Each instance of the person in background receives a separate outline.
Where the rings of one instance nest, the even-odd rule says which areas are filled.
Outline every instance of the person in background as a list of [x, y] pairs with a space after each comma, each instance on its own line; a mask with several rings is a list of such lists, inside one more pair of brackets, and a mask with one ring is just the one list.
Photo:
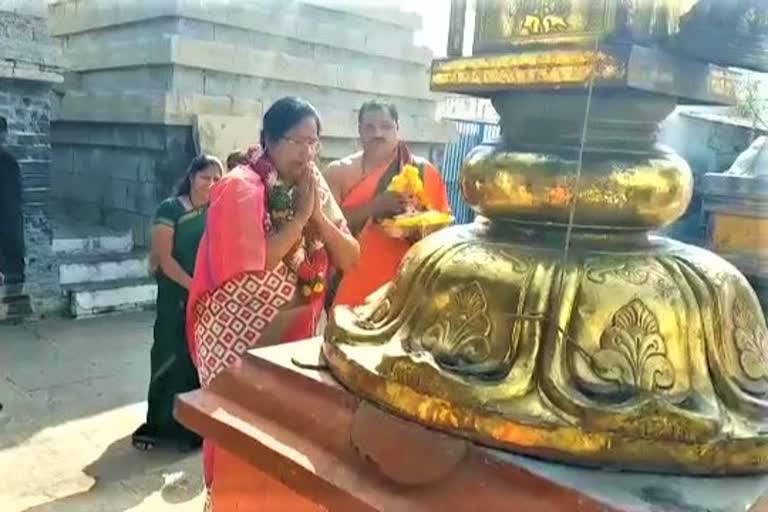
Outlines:
[[[330, 264], [345, 271], [355, 265], [359, 256], [359, 246], [347, 229], [345, 220], [315, 163], [320, 142], [321, 120], [313, 106], [301, 98], [287, 97], [276, 101], [264, 115], [261, 144], [248, 150], [248, 163], [229, 172], [213, 190], [206, 229], [202, 240], [187, 312], [190, 349], [198, 368], [202, 388], [208, 387], [218, 374], [230, 367], [239, 364], [244, 353], [255, 347], [304, 339], [316, 335], [325, 297], [325, 280]], [[210, 491], [213, 480], [215, 447], [206, 440], [203, 453], [206, 485]]]
[[393, 279], [403, 257], [411, 246], [411, 241], [392, 238], [372, 221], [395, 216], [405, 211], [409, 198], [396, 192], [386, 191], [389, 184], [405, 165], [413, 165], [420, 169], [424, 190], [424, 196], [431, 209], [448, 213], [450, 209], [446, 185], [439, 171], [425, 159], [414, 156], [400, 137], [398, 111], [392, 103], [375, 101], [363, 103], [358, 114], [358, 129], [363, 150], [330, 164], [327, 168], [325, 174], [329, 187], [342, 208], [351, 230], [357, 237], [360, 244], [361, 255], [359, 264], [343, 274], [333, 303], [353, 306], [362, 304], [369, 295]]
[[175, 395], [199, 388], [198, 374], [188, 352], [185, 328], [185, 316], [188, 291], [191, 286], [198, 246], [204, 231], [211, 187], [219, 180], [223, 172], [223, 166], [217, 158], [205, 154], [193, 158], [175, 195], [160, 204], [153, 223], [150, 264], [158, 285], [153, 344], [151, 350], [151, 370], [146, 421], [132, 434], [132, 444], [139, 450], [149, 450], [159, 444], [186, 450], [199, 448], [202, 442], [201, 438], [178, 423], [173, 416]]
[[226, 160], [227, 172], [228, 172], [239, 166], [247, 163], [247, 152], [243, 150], [236, 150], [229, 155]]

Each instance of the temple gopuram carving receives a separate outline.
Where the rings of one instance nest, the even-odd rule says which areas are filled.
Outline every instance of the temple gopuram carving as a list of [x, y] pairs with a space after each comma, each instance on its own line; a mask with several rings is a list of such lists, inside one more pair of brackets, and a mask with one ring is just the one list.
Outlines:
[[734, 105], [744, 79], [768, 84], [768, 3], [761, 0], [499, 0], [478, 3], [472, 55], [462, 56], [466, 1], [453, 1], [448, 58], [433, 62], [432, 90], [490, 97], [501, 118], [502, 138], [476, 148], [464, 164], [462, 183], [464, 197], [481, 216], [474, 224], [452, 227], [427, 238], [410, 249], [397, 279], [359, 308], [337, 308], [327, 332], [323, 350], [334, 376], [351, 391], [407, 419], [496, 448], [584, 465], [693, 474], [732, 474], [768, 471], [768, 329], [756, 294], [738, 268], [712, 252], [652, 234], [682, 216], [692, 196], [693, 179], [687, 162], [656, 142], [657, 125], [679, 104]]

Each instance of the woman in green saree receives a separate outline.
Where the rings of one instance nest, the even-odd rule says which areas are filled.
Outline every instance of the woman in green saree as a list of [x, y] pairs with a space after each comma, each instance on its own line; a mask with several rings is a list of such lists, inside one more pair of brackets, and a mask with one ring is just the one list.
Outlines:
[[151, 373], [148, 396], [148, 408], [146, 420], [132, 435], [132, 444], [139, 450], [149, 450], [158, 445], [164, 445], [183, 450], [198, 449], [202, 442], [201, 438], [178, 423], [173, 416], [175, 395], [199, 388], [198, 372], [189, 355], [185, 326], [186, 305], [199, 243], [205, 228], [206, 216], [211, 187], [223, 174], [223, 165], [214, 157], [202, 155], [193, 159], [175, 196], [163, 201], [158, 209], [153, 223], [152, 246], [150, 261], [158, 285], [154, 339], [151, 351]]

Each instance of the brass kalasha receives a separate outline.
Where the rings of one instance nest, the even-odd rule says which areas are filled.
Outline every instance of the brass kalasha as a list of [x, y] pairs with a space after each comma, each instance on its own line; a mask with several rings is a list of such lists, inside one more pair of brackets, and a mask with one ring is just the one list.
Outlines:
[[[754, 291], [736, 268], [711, 252], [650, 233], [682, 216], [692, 196], [693, 178], [686, 161], [655, 143], [655, 126], [672, 110], [681, 87], [696, 99], [718, 102], [733, 92], [731, 79], [749, 72], [722, 68], [687, 57], [679, 42], [690, 19], [701, 25], [707, 1], [654, 2], [538, 1], [489, 1], [478, 15], [474, 56], [435, 63], [432, 85], [490, 95], [501, 118], [503, 138], [477, 148], [468, 158], [461, 178], [465, 198], [482, 216], [474, 224], [444, 229], [414, 246], [404, 260], [397, 279], [356, 309], [337, 307], [327, 331], [324, 352], [334, 376], [353, 391], [407, 418], [496, 447], [580, 464], [632, 469], [711, 474], [767, 471], [768, 467], [768, 330]], [[588, 73], [525, 74], [545, 62], [587, 66]], [[586, 142], [580, 146], [585, 107], [594, 76]], [[662, 70], [668, 75], [640, 76], [643, 69]], [[610, 56], [611, 77], [599, 66]], [[451, 30], [458, 30], [460, 17], [454, 13]]]

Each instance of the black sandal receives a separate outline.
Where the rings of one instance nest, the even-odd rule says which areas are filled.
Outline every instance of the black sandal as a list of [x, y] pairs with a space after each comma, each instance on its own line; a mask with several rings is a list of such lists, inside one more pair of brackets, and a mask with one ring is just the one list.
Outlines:
[[147, 424], [143, 424], [133, 433], [131, 438], [133, 447], [141, 451], [150, 451], [156, 447], [161, 441], [159, 437], [153, 434]]

